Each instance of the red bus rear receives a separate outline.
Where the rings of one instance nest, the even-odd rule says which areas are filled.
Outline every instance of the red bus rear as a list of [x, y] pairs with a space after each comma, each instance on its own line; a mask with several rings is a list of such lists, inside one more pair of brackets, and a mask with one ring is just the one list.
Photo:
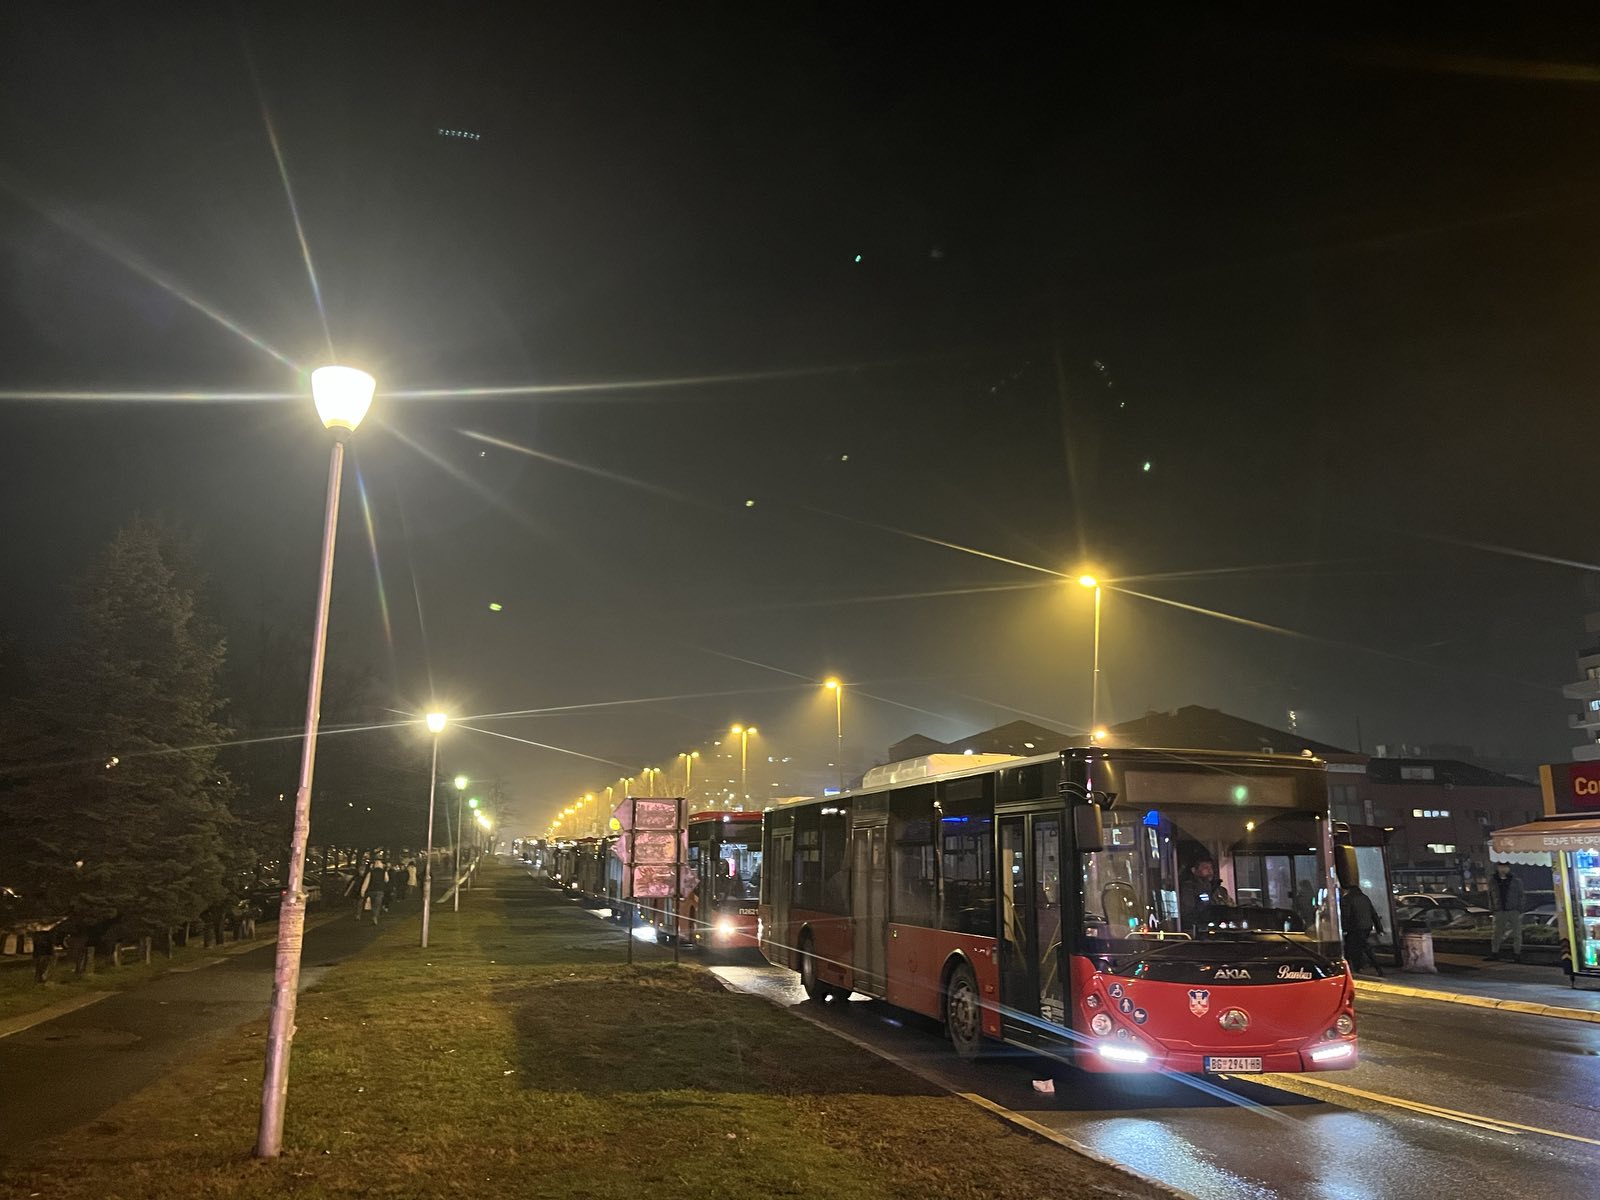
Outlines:
[[776, 807], [765, 815], [764, 952], [771, 961], [797, 969], [814, 1000], [854, 990], [942, 1020], [958, 1052], [974, 1055], [986, 1038], [1031, 1047], [1089, 1069], [1224, 1072], [1326, 1070], [1356, 1065], [1353, 982], [1343, 959], [1324, 771], [1316, 759], [1206, 752], [1085, 748], [1034, 758], [972, 763], [947, 755], [874, 770], [856, 793]]

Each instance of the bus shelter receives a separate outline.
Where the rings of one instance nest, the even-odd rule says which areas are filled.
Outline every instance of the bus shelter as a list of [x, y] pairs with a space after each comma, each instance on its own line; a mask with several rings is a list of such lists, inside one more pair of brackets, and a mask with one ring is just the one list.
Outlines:
[[1492, 861], [1552, 868], [1555, 885], [1556, 923], [1563, 933], [1573, 976], [1600, 978], [1600, 816], [1588, 817], [1553, 817], [1496, 831], [1490, 835], [1490, 857]]

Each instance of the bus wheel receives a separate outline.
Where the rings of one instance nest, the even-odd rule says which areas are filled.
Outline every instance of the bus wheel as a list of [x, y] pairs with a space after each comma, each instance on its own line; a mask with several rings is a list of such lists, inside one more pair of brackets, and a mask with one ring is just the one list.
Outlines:
[[811, 937], [807, 935], [802, 942], [800, 970], [802, 985], [808, 999], [821, 1004], [833, 995], [835, 989], [822, 981], [819, 975]]
[[971, 967], [963, 963], [957, 966], [952, 973], [946, 989], [945, 1012], [946, 1031], [959, 1057], [970, 1059], [977, 1057], [980, 1051], [982, 1038], [980, 993]]

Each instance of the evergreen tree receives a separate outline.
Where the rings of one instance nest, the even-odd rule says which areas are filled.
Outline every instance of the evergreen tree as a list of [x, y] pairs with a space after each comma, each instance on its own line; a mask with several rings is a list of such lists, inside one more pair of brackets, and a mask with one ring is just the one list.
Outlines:
[[217, 745], [223, 738], [217, 682], [225, 654], [221, 633], [197, 606], [198, 573], [180, 538], [147, 522], [137, 521], [118, 533], [77, 589], [73, 631], [67, 646], [37, 682], [36, 696], [6, 722], [8, 857], [38, 915], [65, 917], [65, 928], [88, 944], [163, 930], [191, 921], [226, 901], [233, 821], [227, 805], [230, 786], [217, 764]]

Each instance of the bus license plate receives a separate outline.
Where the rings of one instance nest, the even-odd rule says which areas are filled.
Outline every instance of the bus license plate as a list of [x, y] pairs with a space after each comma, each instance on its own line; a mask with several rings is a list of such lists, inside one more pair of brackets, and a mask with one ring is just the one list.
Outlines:
[[1204, 1070], [1209, 1073], [1260, 1073], [1262, 1069], [1262, 1057], [1223, 1057], [1207, 1056], [1204, 1061]]

